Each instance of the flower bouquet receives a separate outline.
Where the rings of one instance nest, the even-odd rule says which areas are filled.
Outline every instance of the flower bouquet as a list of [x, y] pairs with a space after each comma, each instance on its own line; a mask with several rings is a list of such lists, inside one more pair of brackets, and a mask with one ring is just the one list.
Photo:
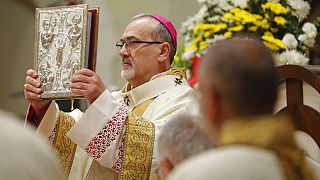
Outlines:
[[288, 64], [298, 64], [303, 65], [308, 63], [309, 59], [308, 57], [309, 49], [313, 47], [319, 38], [320, 22], [319, 18], [314, 22], [305, 22], [310, 10], [310, 1], [302, 0], [198, 0], [200, 7], [199, 11], [193, 16], [188, 18], [182, 25], [182, 31], [184, 39], [184, 48], [180, 57], [175, 58], [174, 65], [181, 64], [181, 61], [191, 62], [183, 64], [192, 64], [192, 59], [203, 54], [209, 45], [216, 42], [233, 36], [239, 34], [260, 37], [263, 43], [273, 51], [277, 65]]

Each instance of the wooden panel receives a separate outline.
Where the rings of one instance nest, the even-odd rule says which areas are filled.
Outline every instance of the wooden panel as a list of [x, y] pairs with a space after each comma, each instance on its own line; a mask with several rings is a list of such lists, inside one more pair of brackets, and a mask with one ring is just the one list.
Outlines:
[[[311, 68], [294, 65], [285, 65], [277, 67], [279, 77], [281, 81], [286, 83], [287, 106], [278, 112], [277, 115], [284, 113], [288, 114], [292, 119], [294, 125], [296, 129], [301, 130], [309, 134], [317, 143], [320, 148], [320, 112], [304, 104], [303, 103], [303, 82], [307, 83], [312, 87], [318, 92], [320, 97], [320, 79], [319, 74], [320, 70], [320, 66], [309, 66]], [[319, 99], [320, 104], [320, 98]]]

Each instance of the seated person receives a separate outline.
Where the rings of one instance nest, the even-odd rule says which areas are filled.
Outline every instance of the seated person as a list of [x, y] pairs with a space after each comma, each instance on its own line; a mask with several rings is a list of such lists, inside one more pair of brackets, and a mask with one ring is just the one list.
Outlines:
[[213, 147], [212, 143], [205, 133], [201, 124], [199, 117], [188, 114], [176, 116], [169, 121], [163, 128], [160, 133], [158, 145], [159, 149], [159, 153], [158, 157], [160, 160], [160, 168], [158, 172], [159, 178], [165, 179], [168, 174], [181, 162], [192, 156], [204, 151]]
[[207, 51], [200, 66], [199, 79], [199, 88], [202, 94], [200, 102], [200, 106], [202, 111], [206, 130], [212, 140], [217, 143], [217, 147], [188, 160], [180, 164], [169, 176], [169, 180], [210, 179], [229, 179], [246, 180], [250, 179], [269, 180], [296, 179], [296, 180], [319, 179], [319, 169], [305, 159], [303, 151], [297, 145], [294, 140], [293, 134], [294, 130], [292, 123], [285, 117], [273, 117], [272, 114], [277, 96], [277, 90], [278, 80], [272, 53], [261, 43], [255, 40], [240, 38], [235, 39], [231, 38], [217, 43], [210, 47]]
[[44, 142], [44, 140], [34, 135], [34, 133], [28, 129], [24, 128], [22, 123], [23, 121], [18, 119], [12, 115], [0, 110], [0, 179], [3, 180], [46, 180], [61, 180], [65, 179], [62, 172], [62, 168], [58, 164], [57, 158], [54, 156], [54, 152]]

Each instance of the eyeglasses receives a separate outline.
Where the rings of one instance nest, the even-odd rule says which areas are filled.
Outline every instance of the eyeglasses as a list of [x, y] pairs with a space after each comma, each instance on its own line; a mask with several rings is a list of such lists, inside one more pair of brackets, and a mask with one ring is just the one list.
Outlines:
[[121, 40], [117, 42], [116, 45], [120, 50], [122, 49], [125, 44], [125, 48], [128, 52], [129, 51], [135, 48], [135, 44], [145, 43], [148, 44], [162, 44], [162, 42], [156, 41], [147, 41], [133, 40], [129, 40], [125, 41]]

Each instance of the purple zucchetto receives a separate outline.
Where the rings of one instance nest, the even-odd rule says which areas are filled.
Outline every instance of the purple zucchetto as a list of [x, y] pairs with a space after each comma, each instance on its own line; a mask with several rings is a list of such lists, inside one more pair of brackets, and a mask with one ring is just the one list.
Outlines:
[[177, 34], [176, 30], [171, 22], [167, 19], [160, 15], [156, 14], [147, 14], [147, 15], [152, 17], [159, 21], [161, 23], [166, 27], [170, 34], [174, 45], [175, 47], [175, 51], [177, 48]]

